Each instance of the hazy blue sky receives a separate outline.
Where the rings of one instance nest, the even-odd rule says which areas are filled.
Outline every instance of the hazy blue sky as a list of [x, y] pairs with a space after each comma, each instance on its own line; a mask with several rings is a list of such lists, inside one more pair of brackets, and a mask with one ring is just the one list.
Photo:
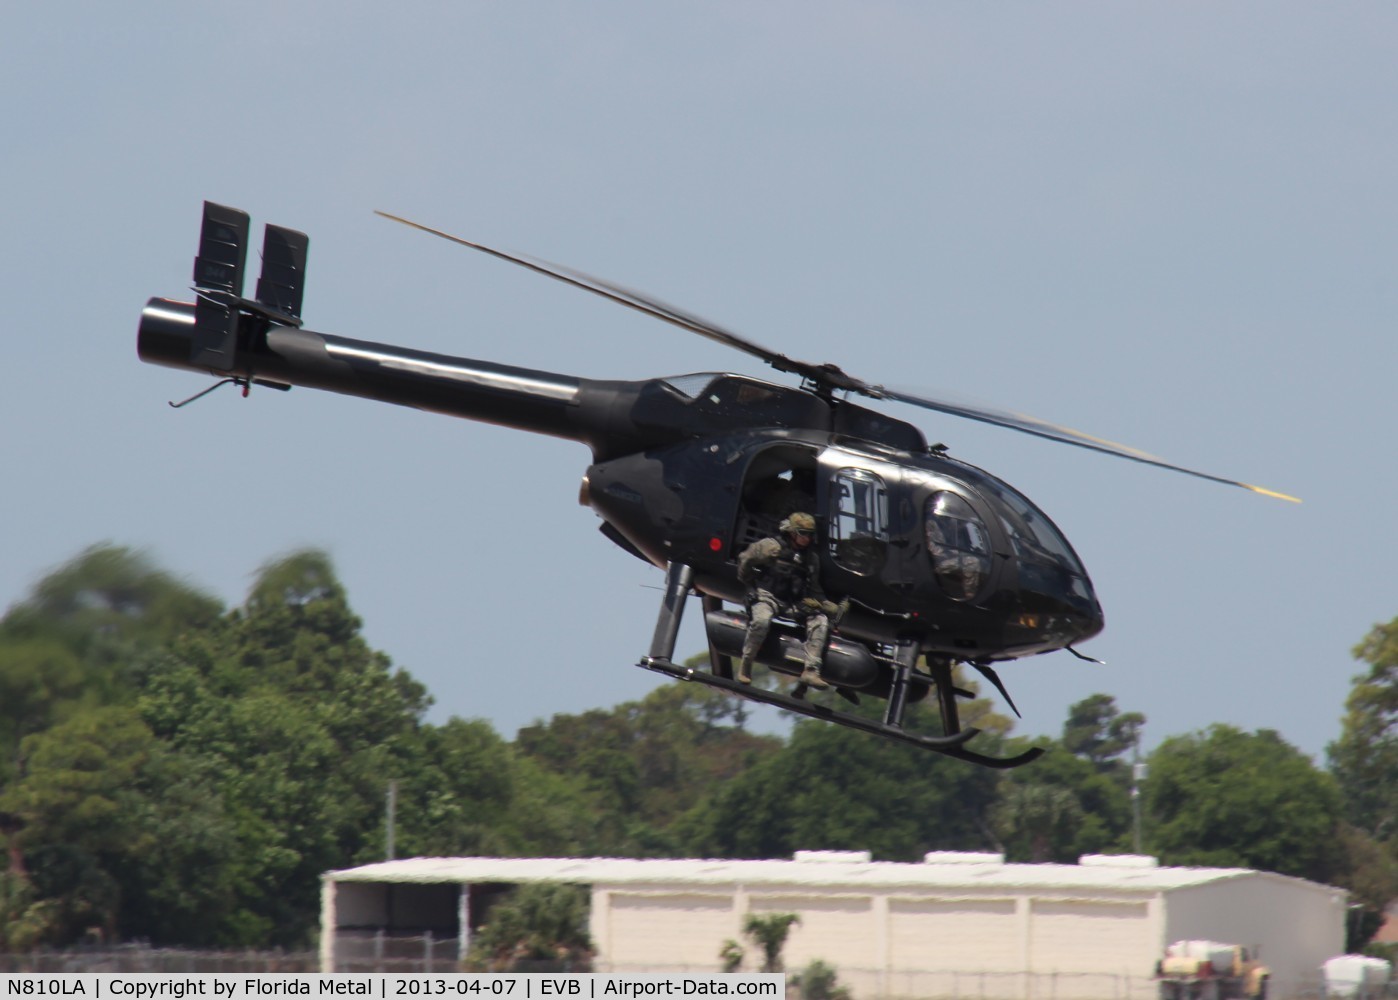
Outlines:
[[[1358, 640], [1395, 614], [1395, 277], [1398, 260], [1398, 7], [1390, 3], [945, 3], [193, 2], [16, 4], [0, 39], [5, 363], [0, 378], [0, 609], [87, 545], [104, 540], [145, 548], [163, 565], [235, 604], [264, 560], [305, 545], [331, 552], [372, 642], [425, 682], [438, 701], [432, 717], [486, 717], [507, 736], [536, 718], [634, 699], [667, 680], [631, 666], [649, 644], [662, 576], [606, 542], [575, 495], [589, 453], [578, 445], [313, 391], [218, 393], [179, 413], [165, 406], [207, 383], [136, 361], [135, 323], [148, 295], [187, 296], [203, 198], [311, 234], [305, 316], [310, 329], [576, 375], [626, 379], [724, 369], [767, 375], [755, 361], [593, 297], [374, 217], [376, 207], [605, 276], [708, 316], [781, 351], [922, 392], [952, 391], [1131, 444], [1175, 462], [1301, 495], [1302, 507], [898, 405], [893, 411], [1032, 496], [1065, 531], [1090, 569], [1107, 613], [1107, 632], [1084, 648], [1108, 667], [1056, 654], [1002, 669], [1030, 732], [1057, 733], [1068, 704], [1099, 690], [1148, 715], [1150, 743], [1218, 721], [1273, 730], [1316, 756], [1337, 733]], [[696, 605], [681, 637], [681, 653], [703, 648]]]

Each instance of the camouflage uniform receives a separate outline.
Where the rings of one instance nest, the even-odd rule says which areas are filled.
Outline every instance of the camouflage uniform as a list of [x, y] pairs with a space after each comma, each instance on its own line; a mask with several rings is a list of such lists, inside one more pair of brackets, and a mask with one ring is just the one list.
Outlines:
[[797, 512], [783, 522], [784, 534], [755, 541], [740, 554], [738, 568], [739, 579], [750, 586], [748, 600], [750, 621], [745, 638], [738, 680], [743, 683], [749, 683], [751, 665], [757, 651], [767, 636], [772, 618], [779, 615], [792, 617], [805, 625], [805, 665], [801, 681], [815, 687], [829, 687], [819, 675], [831, 624], [827, 613], [833, 606], [825, 598], [819, 579], [819, 557], [813, 543], [803, 548], [795, 546], [785, 532], [790, 525], [799, 531], [814, 530], [814, 518]]

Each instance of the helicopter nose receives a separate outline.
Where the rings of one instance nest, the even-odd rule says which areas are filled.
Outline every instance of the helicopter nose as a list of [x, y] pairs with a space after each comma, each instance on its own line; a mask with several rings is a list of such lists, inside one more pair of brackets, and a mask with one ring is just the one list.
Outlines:
[[1091, 638], [1102, 632], [1105, 626], [1105, 619], [1101, 607], [1094, 594], [1093, 597], [1094, 613], [1089, 617], [1081, 639]]

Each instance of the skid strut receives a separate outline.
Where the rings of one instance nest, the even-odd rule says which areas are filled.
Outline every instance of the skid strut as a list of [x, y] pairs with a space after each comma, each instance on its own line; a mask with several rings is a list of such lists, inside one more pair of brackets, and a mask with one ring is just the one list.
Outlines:
[[672, 659], [686, 600], [692, 587], [694, 576], [694, 569], [686, 564], [672, 562], [667, 565], [665, 590], [660, 612], [651, 644], [649, 658]]
[[[911, 674], [919, 656], [920, 651], [916, 640], [908, 637], [903, 637], [898, 640], [895, 650], [895, 667], [884, 720], [886, 726], [901, 729], [903, 717], [906, 707]], [[959, 727], [945, 727], [943, 732], [954, 733], [959, 732]]]

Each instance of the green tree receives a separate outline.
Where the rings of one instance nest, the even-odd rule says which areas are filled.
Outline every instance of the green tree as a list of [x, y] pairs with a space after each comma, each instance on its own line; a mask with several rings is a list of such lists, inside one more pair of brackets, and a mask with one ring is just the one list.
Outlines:
[[1339, 739], [1328, 747], [1331, 770], [1343, 791], [1348, 817], [1355, 825], [1379, 841], [1393, 841], [1398, 835], [1398, 732], [1398, 619], [1376, 626], [1352, 652], [1369, 669], [1354, 678]]
[[0, 952], [24, 952], [43, 944], [56, 942], [59, 938], [55, 916], [55, 904], [51, 901], [39, 899], [27, 875], [14, 872], [0, 872]]
[[1016, 860], [1026, 860], [1030, 862], [1067, 861], [1060, 845], [1072, 844], [1083, 819], [1083, 813], [1077, 797], [1069, 788], [1047, 784], [1015, 782], [1006, 786], [992, 813], [992, 824], [996, 834], [1005, 841], [1018, 847]]
[[821, 960], [817, 959], [812, 961], [799, 973], [794, 978], [794, 983], [802, 1000], [850, 1000], [851, 992], [848, 987], [838, 985], [837, 969]]
[[[142, 653], [158, 647], [177, 633], [214, 621], [220, 610], [219, 603], [155, 568], [145, 556], [123, 547], [94, 546], [41, 580], [26, 599], [9, 610], [0, 622], [0, 789], [23, 776], [25, 764], [20, 752], [22, 741], [72, 717], [75, 713], [108, 704], [129, 703], [136, 695], [129, 668]], [[0, 833], [6, 837], [11, 871], [23, 873], [22, 818], [12, 812], [0, 818]]]
[[50, 902], [46, 918], [49, 935], [67, 939], [96, 928], [104, 938], [111, 935], [118, 924], [119, 889], [103, 860], [131, 851], [157, 847], [145, 841], [130, 807], [138, 793], [133, 789], [155, 746], [154, 737], [131, 708], [112, 706], [89, 710], [43, 732], [25, 737], [21, 750], [26, 763], [23, 775], [0, 792], [0, 811], [19, 818], [17, 837], [36, 896]]
[[743, 933], [762, 950], [764, 961], [761, 971], [765, 973], [779, 973], [783, 970], [782, 953], [792, 925], [800, 923], [799, 915], [791, 913], [770, 913], [766, 914], [748, 913], [743, 924]]
[[1129, 849], [1132, 812], [1129, 800], [1131, 769], [1123, 758], [1133, 749], [1145, 717], [1139, 713], [1121, 713], [1111, 695], [1096, 694], [1070, 707], [1060, 740], [1039, 739], [1027, 742], [1043, 747], [1047, 753], [1030, 766], [1003, 774], [1000, 803], [992, 815], [995, 832], [1001, 840], [1008, 859], [1019, 861], [1052, 861], [1070, 863], [1083, 854]]
[[1343, 859], [1338, 839], [1342, 818], [1342, 800], [1335, 780], [1270, 729], [1249, 734], [1228, 725], [1215, 725], [1202, 732], [1167, 740], [1150, 756], [1150, 780], [1145, 787], [1145, 808], [1149, 816], [1150, 846], [1167, 864], [1254, 868], [1326, 882], [1342, 871]]
[[401, 789], [398, 831], [403, 850], [424, 853], [577, 853], [595, 804], [571, 782], [503, 741], [485, 722], [423, 723], [429, 700], [422, 685], [367, 645], [329, 558], [317, 551], [295, 552], [263, 565], [243, 606], [228, 613], [125, 549], [95, 548], [36, 587], [34, 596], [0, 622], [0, 828], [11, 857], [2, 906], [20, 938], [57, 944], [94, 934], [198, 946], [301, 945], [316, 928], [321, 872], [383, 857], [384, 789], [395, 780]]
[[[789, 857], [798, 848], [867, 850], [884, 860], [919, 860], [927, 850], [987, 847], [992, 838], [985, 818], [997, 797], [996, 775], [989, 770], [827, 722], [798, 722], [787, 745], [721, 786], [677, 825], [690, 852], [699, 856], [749, 858]], [[910, 712], [909, 727], [926, 729], [929, 723]], [[994, 751], [994, 739], [983, 734], [981, 747]]]
[[510, 971], [520, 962], [551, 962], [571, 971], [587, 971], [594, 948], [588, 930], [590, 899], [586, 887], [555, 883], [529, 883], [518, 887], [488, 910], [484, 923], [474, 935], [465, 964], [467, 968], [488, 971]]
[[235, 845], [221, 868], [234, 900], [215, 936], [228, 945], [302, 944], [316, 924], [320, 873], [381, 855], [383, 795], [389, 779], [405, 773], [422, 755], [421, 716], [429, 702], [423, 687], [364, 642], [344, 591], [323, 552], [301, 552], [267, 564], [257, 578], [245, 607], [172, 644], [170, 654], [149, 659], [142, 671], [141, 715], [155, 734], [182, 758], [199, 762], [200, 771], [218, 790]]
[[180, 758], [157, 740], [131, 706], [108, 706], [83, 712], [24, 741], [26, 773], [0, 793], [0, 810], [21, 820], [15, 837], [22, 845], [35, 898], [44, 903], [45, 939], [54, 944], [95, 933], [106, 940], [114, 935], [199, 944], [216, 940], [208, 930], [226, 905], [224, 875], [233, 844], [232, 830], [213, 784], [199, 773], [199, 762]]
[[1382, 926], [1390, 903], [1398, 897], [1398, 860], [1394, 857], [1391, 845], [1377, 842], [1365, 832], [1345, 822], [1338, 832], [1338, 843], [1342, 856], [1341, 871], [1332, 881], [1350, 891], [1352, 903], [1356, 908], [1346, 920], [1346, 953], [1358, 953]]
[[641, 700], [577, 715], [560, 715], [520, 731], [515, 744], [519, 751], [543, 768], [579, 787], [591, 806], [593, 818], [586, 826], [585, 850], [641, 856], [673, 856], [685, 850], [674, 830], [677, 819], [742, 772], [755, 761], [775, 754], [782, 740], [745, 731], [745, 704], [741, 699], [698, 685], [668, 683], [658, 687]]
[[[1077, 808], [1067, 807], [1077, 822], [1057, 824], [1042, 832], [1026, 822], [1028, 818], [1021, 809], [998, 814], [996, 832], [1002, 839], [1007, 858], [1014, 861], [1048, 860], [1070, 864], [1083, 854], [1125, 851], [1131, 848], [1132, 812], [1126, 775], [1102, 770], [1086, 759], [1069, 753], [1053, 740], [1034, 741], [1048, 752], [1030, 766], [1002, 775], [1001, 794], [1002, 803], [1009, 799], [1019, 787], [1034, 786], [1058, 789], [1071, 793]], [[1019, 817], [1019, 822], [1005, 825], [1004, 821]], [[1046, 833], [1047, 843], [1034, 844]]]
[[568, 779], [550, 772], [503, 740], [487, 722], [454, 718], [439, 727], [423, 727], [415, 746], [401, 758], [402, 777], [399, 781], [398, 844], [401, 853], [432, 856], [469, 855], [497, 856], [512, 855], [572, 856], [581, 853], [594, 815], [592, 801]]
[[1064, 749], [1076, 756], [1086, 759], [1103, 771], [1124, 768], [1123, 756], [1136, 748], [1140, 732], [1146, 721], [1145, 716], [1137, 712], [1122, 713], [1117, 707], [1113, 696], [1098, 693], [1071, 706], [1063, 728], [1061, 744]]
[[1376, 931], [1390, 902], [1398, 896], [1398, 617], [1387, 623], [1376, 625], [1352, 653], [1367, 668], [1364, 672], [1354, 677], [1339, 738], [1328, 747], [1330, 768], [1341, 789], [1347, 817], [1352, 825], [1342, 837], [1347, 859], [1344, 875], [1336, 881], [1350, 889], [1362, 908], [1357, 919], [1349, 923], [1354, 951]]
[[121, 889], [120, 937], [206, 948], [253, 939], [245, 929], [229, 933], [229, 927], [247, 927], [246, 917], [240, 912], [237, 878], [247, 872], [241, 864], [240, 818], [229, 805], [219, 784], [219, 772], [205, 759], [177, 751], [162, 742], [152, 750], [124, 803], [140, 836], [129, 849], [102, 859]]
[[44, 732], [26, 737], [20, 750], [26, 759], [25, 775], [10, 784], [0, 796], [0, 810], [22, 817], [24, 824], [22, 835], [26, 844], [53, 843], [73, 844], [99, 851], [110, 849], [131, 835], [130, 818], [123, 806], [124, 797], [153, 749], [154, 736], [131, 708], [114, 706], [90, 710]]
[[40, 581], [27, 599], [10, 610], [0, 626], [0, 639], [46, 638], [60, 642], [78, 656], [88, 672], [87, 686], [101, 688], [108, 701], [119, 696], [125, 680], [120, 669], [130, 662], [134, 651], [159, 647], [178, 634], [205, 627], [224, 611], [220, 602], [180, 581], [156, 567], [145, 553], [110, 544], [93, 546]]
[[28, 853], [28, 862], [35, 895], [42, 900], [49, 923], [49, 944], [62, 945], [77, 941], [98, 943], [110, 940], [116, 931], [121, 905], [121, 887], [104, 863], [107, 859], [79, 846], [66, 844], [45, 844]]
[[0, 784], [17, 776], [23, 768], [18, 747], [25, 737], [40, 732], [64, 718], [82, 704], [85, 690], [85, 670], [72, 650], [50, 638], [8, 638], [0, 633]]

